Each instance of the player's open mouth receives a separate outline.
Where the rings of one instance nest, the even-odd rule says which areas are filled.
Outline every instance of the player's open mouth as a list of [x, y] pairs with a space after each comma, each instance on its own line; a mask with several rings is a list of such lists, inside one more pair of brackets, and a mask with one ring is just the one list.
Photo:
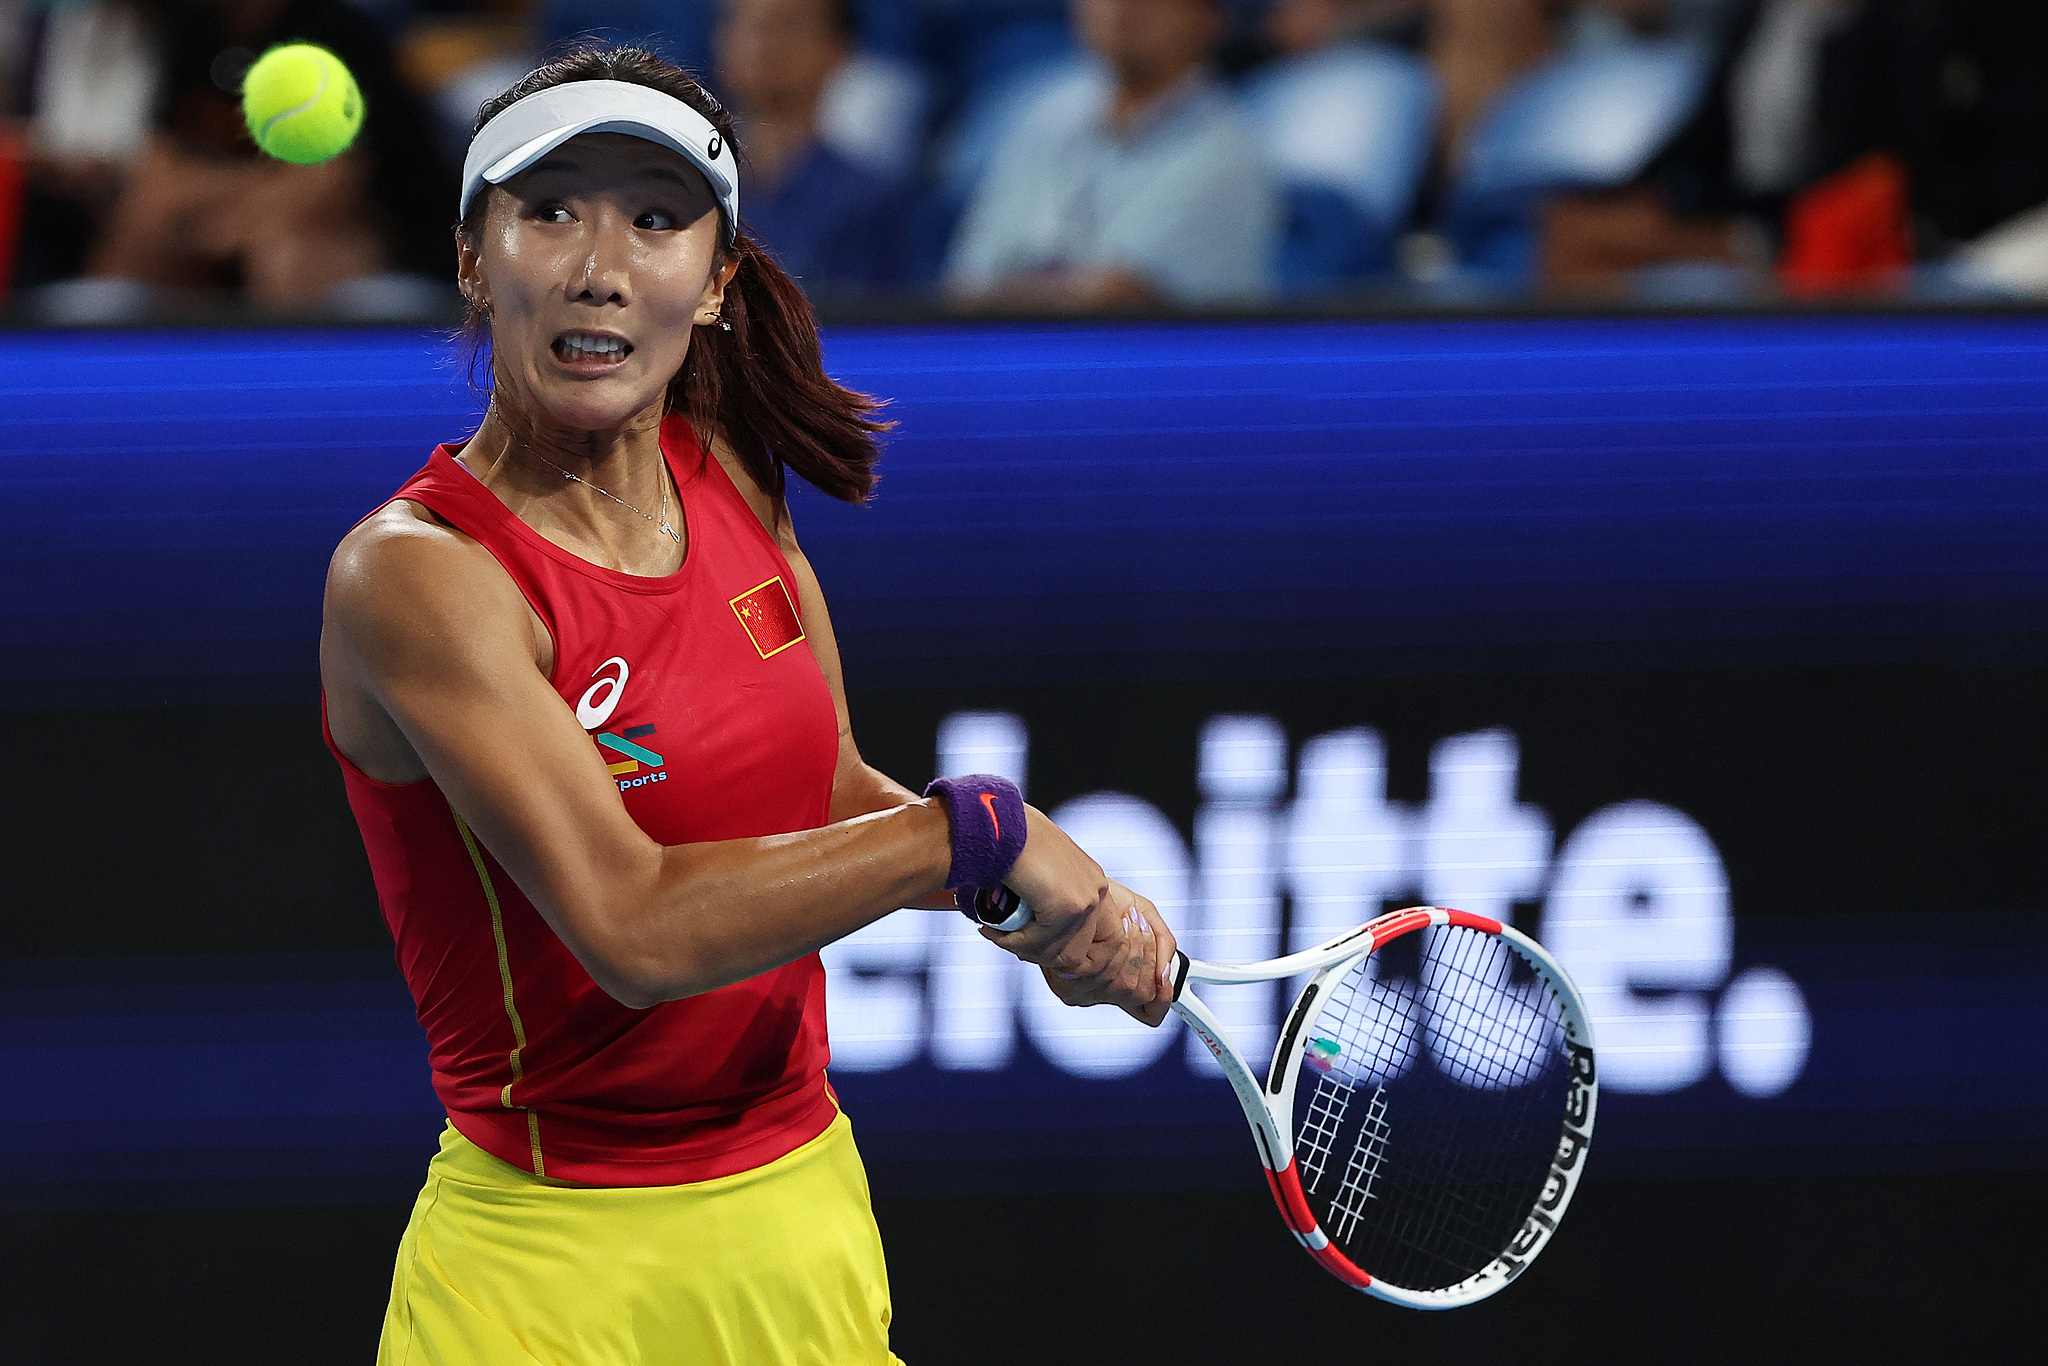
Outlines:
[[615, 334], [581, 330], [571, 330], [558, 335], [550, 346], [556, 360], [583, 370], [601, 370], [621, 363], [634, 349], [630, 343]]

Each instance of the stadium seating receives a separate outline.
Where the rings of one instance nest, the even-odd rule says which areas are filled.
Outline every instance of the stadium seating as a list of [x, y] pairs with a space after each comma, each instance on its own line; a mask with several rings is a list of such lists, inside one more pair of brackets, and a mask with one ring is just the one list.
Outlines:
[[1426, 63], [1409, 53], [1379, 45], [1348, 44], [1279, 63], [1258, 73], [1246, 88], [1246, 110], [1286, 190], [1288, 215], [1276, 274], [1286, 292], [1304, 292], [1381, 273], [1392, 266], [1392, 242], [1409, 216], [1428, 158], [1438, 113], [1438, 82]]
[[1508, 284], [1528, 279], [1534, 265], [1533, 215], [1545, 192], [1622, 185], [1636, 177], [1687, 119], [1704, 91], [1709, 68], [1705, 56], [1689, 44], [1659, 41], [1631, 41], [1583, 52], [1569, 53], [1540, 65], [1496, 98], [1469, 136], [1453, 173], [1444, 222], [1464, 269]]

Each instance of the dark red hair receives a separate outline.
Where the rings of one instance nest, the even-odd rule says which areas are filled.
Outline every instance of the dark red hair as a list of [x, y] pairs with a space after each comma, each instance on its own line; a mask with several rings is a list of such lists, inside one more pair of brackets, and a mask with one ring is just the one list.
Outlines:
[[[875, 483], [876, 435], [894, 425], [875, 417], [880, 401], [840, 385], [824, 372], [815, 315], [800, 290], [741, 224], [727, 253], [739, 265], [723, 297], [722, 317], [732, 330], [709, 325], [695, 330], [684, 367], [667, 386], [667, 409], [685, 414], [707, 450], [714, 433], [721, 434], [760, 486], [780, 502], [785, 490], [785, 466], [827, 495], [849, 502], [864, 501]], [[704, 116], [736, 152], [740, 146], [730, 113], [686, 72], [642, 48], [582, 47], [538, 68], [479, 108], [474, 131], [522, 97], [576, 81], [607, 80], [639, 84], [672, 96]], [[458, 232], [477, 240], [487, 195], [478, 195]], [[479, 344], [488, 336], [488, 316], [473, 304], [464, 331]]]

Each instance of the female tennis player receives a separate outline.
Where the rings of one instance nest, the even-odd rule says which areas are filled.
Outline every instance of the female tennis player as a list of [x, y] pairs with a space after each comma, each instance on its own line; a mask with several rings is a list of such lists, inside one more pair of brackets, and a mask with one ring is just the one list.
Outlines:
[[446, 446], [341, 544], [330, 569], [321, 649], [325, 716], [450, 1119], [399, 1251], [379, 1359], [388, 1363], [878, 1363], [891, 1361], [885, 1267], [851, 1130], [829, 1086], [820, 947], [902, 906], [940, 907], [1006, 885], [1029, 904], [1029, 923], [988, 937], [1040, 967], [1063, 1000], [1117, 1005], [1154, 1025], [1168, 1012], [1174, 938], [1152, 905], [1119, 885], [999, 777], [940, 781], [922, 798], [865, 765], [853, 740], [826, 602], [794, 535], [784, 493], [785, 467], [837, 498], [860, 501], [873, 485], [875, 403], [829, 380], [803, 296], [740, 227], [733, 125], [722, 108], [682, 72], [636, 49], [581, 53], [540, 68], [483, 108], [463, 172], [459, 278], [490, 351], [493, 401], [472, 438]]

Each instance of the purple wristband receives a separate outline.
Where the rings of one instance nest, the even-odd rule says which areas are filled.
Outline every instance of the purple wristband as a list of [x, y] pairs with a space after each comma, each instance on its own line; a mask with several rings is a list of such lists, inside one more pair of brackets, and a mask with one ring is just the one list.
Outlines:
[[1027, 838], [1025, 808], [1019, 789], [1006, 779], [990, 774], [935, 779], [925, 790], [925, 797], [940, 796], [946, 806], [951, 834], [952, 862], [945, 886], [956, 893], [999, 888], [1023, 850]]

